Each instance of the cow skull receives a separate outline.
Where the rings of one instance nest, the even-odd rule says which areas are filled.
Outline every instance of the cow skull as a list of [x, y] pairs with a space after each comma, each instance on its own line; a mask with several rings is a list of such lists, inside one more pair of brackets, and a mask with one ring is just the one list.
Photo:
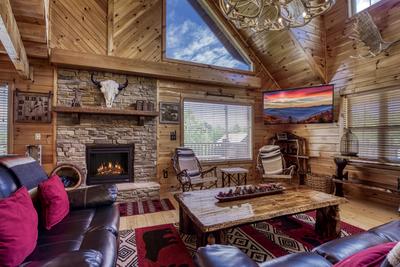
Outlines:
[[128, 82], [127, 78], [125, 84], [120, 84], [112, 80], [96, 81], [93, 76], [93, 72], [91, 75], [91, 79], [94, 84], [98, 87], [103, 94], [107, 108], [111, 108], [114, 101], [116, 97], [123, 89], [127, 87], [128, 83]]

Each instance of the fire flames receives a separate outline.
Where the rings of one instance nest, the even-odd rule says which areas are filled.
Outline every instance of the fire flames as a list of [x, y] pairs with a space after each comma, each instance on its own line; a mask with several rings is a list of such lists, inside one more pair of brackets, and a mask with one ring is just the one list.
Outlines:
[[114, 162], [109, 162], [107, 163], [102, 163], [97, 169], [97, 175], [120, 175], [125, 171], [119, 162], [113, 163]]

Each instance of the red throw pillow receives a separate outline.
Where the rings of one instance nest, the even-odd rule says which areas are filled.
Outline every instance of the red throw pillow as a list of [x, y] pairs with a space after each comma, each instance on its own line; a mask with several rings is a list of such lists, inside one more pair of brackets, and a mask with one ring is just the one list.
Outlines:
[[38, 234], [38, 216], [26, 187], [22, 187], [7, 198], [0, 200], [0, 266], [12, 266], [12, 267], [20, 265], [26, 257], [30, 255], [36, 246]]
[[53, 175], [53, 176], [39, 184], [38, 191], [39, 189], [39, 197], [41, 204], [43, 216], [43, 224], [46, 229], [49, 230], [55, 225], [65, 218], [69, 212], [69, 202], [68, 197], [63, 184], [60, 179], [58, 175]]
[[390, 243], [385, 243], [374, 246], [359, 252], [350, 256], [334, 265], [334, 267], [379, 267], [385, 259], [387, 255], [390, 251], [398, 242], [388, 242]]

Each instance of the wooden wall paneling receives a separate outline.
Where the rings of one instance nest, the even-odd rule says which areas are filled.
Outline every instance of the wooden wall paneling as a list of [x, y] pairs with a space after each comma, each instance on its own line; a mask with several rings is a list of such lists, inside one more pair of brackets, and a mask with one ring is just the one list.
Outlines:
[[71, 0], [67, 1], [57, 0], [52, 0], [50, 7], [51, 35], [51, 41], [50, 45], [52, 48], [56, 47], [76, 51], [105, 55], [107, 54], [107, 23], [108, 5], [107, 0], [97, 0], [89, 1]]
[[[338, 1], [333, 8], [324, 18], [327, 38], [327, 75], [331, 83], [334, 83], [337, 89], [342, 89], [348, 91], [361, 91], [374, 89], [389, 86], [400, 86], [400, 70], [397, 65], [400, 59], [400, 45], [395, 45], [386, 53], [370, 59], [355, 59], [350, 57], [359, 54], [359, 48], [355, 42], [349, 39], [349, 35], [351, 32], [352, 19], [345, 19], [348, 15], [348, 7], [345, 1]], [[394, 40], [400, 38], [400, 32], [397, 30], [400, 25], [400, 2], [393, 0], [383, 0], [377, 4], [371, 7], [369, 11], [378, 27], [381, 31], [382, 35], [385, 40]], [[373, 181], [389, 185], [397, 185], [397, 180], [400, 175], [400, 171], [381, 169], [376, 167], [372, 168], [364, 165], [362, 166], [349, 166], [349, 176], [362, 180]], [[346, 186], [346, 193], [359, 197], [380, 202], [391, 205], [397, 205], [400, 197], [379, 192], [375, 192], [370, 190], [362, 190], [354, 186]], [[322, 170], [326, 164], [322, 160], [318, 160], [314, 163], [317, 168]], [[332, 129], [332, 133], [338, 133], [337, 139], [340, 140], [340, 126], [338, 130]]]
[[162, 0], [139, 1], [135, 0], [114, 0], [113, 29], [113, 41], [114, 55], [126, 58], [131, 58], [140, 59], [146, 61], [153, 61], [157, 62], [161, 61], [161, 50]]
[[[225, 102], [234, 102], [246, 104], [251, 104], [253, 108], [254, 119], [253, 128], [253, 160], [257, 156], [256, 152], [263, 142], [264, 130], [263, 121], [258, 118], [262, 112], [261, 97], [261, 92], [259, 88], [254, 90], [213, 86], [206, 86], [180, 82], [175, 82], [164, 80], [159, 80], [158, 87], [159, 94], [158, 101], [174, 102], [182, 104], [183, 99], [187, 98], [191, 99], [210, 100]], [[162, 124], [158, 123], [158, 138], [157, 142], [158, 152], [157, 171], [160, 183], [165, 187], [173, 185], [177, 185], [176, 177], [171, 164], [171, 158], [175, 148], [183, 145], [181, 126], [174, 124]], [[221, 163], [204, 164], [204, 166], [217, 166], [221, 168], [225, 166], [241, 166], [250, 170], [250, 180], [256, 179], [255, 164], [255, 160], [251, 161], [235, 162], [234, 161]], [[235, 99], [220, 97], [214, 97], [206, 96], [206, 92], [235, 94]], [[177, 131], [177, 140], [170, 141], [170, 133], [170, 132]], [[168, 170], [168, 179], [163, 178], [163, 170]], [[181, 109], [181, 116], [183, 114]]]
[[[12, 152], [18, 154], [25, 154], [26, 150], [26, 145], [33, 144], [42, 144], [42, 163], [46, 172], [50, 172], [54, 166], [53, 158], [55, 153], [54, 138], [53, 128], [55, 123], [54, 117], [51, 124], [43, 123], [17, 123], [13, 122], [13, 147]], [[54, 75], [53, 68], [47, 61], [39, 60], [30, 60], [33, 67], [33, 78], [31, 81], [22, 79], [17, 76], [15, 72], [6, 72], [0, 68], [0, 80], [7, 80], [11, 86], [12, 90], [18, 89], [22, 91], [45, 92], [53, 91], [54, 85]], [[35, 133], [41, 133], [41, 140], [35, 140]]]

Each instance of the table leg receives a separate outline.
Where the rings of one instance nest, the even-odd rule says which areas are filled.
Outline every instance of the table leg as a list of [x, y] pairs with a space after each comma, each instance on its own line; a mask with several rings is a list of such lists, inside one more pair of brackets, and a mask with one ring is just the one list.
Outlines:
[[221, 230], [217, 231], [204, 233], [200, 230], [196, 228], [196, 248], [203, 247], [207, 245], [212, 245], [217, 243], [220, 244], [226, 244], [227, 242], [227, 237], [226, 232], [225, 230]]
[[245, 173], [244, 176], [244, 182], [246, 186], [247, 184], [247, 173]]
[[316, 215], [315, 232], [321, 237], [325, 239], [334, 239], [340, 237], [340, 229], [341, 231], [340, 222], [340, 217], [338, 204], [334, 206], [330, 206], [323, 208], [317, 209]]
[[225, 185], [225, 173], [224, 172], [220, 173], [222, 174], [222, 187], [226, 186]]
[[184, 211], [180, 206], [179, 208], [179, 229], [181, 233], [188, 234], [193, 234], [195, 233], [194, 224], [190, 218]]
[[228, 177], [229, 188], [231, 185], [231, 174], [228, 173], [227, 175]]

